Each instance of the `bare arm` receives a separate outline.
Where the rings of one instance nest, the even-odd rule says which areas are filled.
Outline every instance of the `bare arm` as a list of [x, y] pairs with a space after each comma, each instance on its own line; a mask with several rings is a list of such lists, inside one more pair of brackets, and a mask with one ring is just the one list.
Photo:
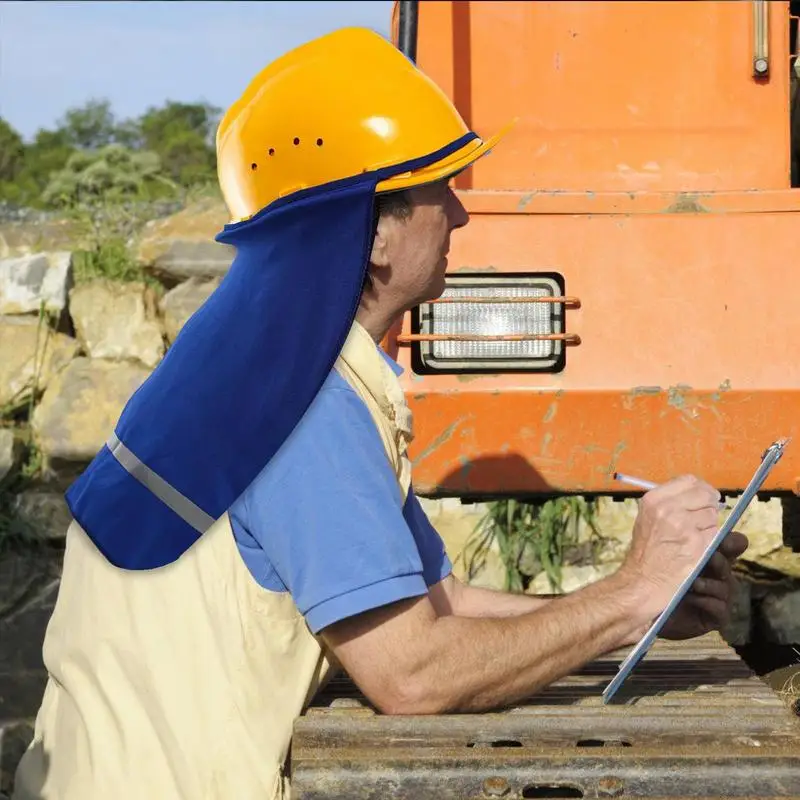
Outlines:
[[[451, 615], [439, 617], [428, 597], [407, 601], [367, 613], [331, 627], [324, 635], [338, 658], [368, 697], [384, 712], [394, 714], [427, 714], [457, 710], [480, 711], [519, 700], [608, 650], [635, 641], [648, 620], [658, 613], [634, 584], [623, 577], [593, 585], [530, 613], [504, 618], [474, 618]], [[363, 660], [360, 654], [391, 654], [392, 667], [383, 671], [375, 660]]]
[[718, 492], [695, 479], [685, 478], [668, 483], [645, 496], [626, 563], [615, 574], [574, 593], [517, 616], [493, 618], [440, 615], [428, 596], [396, 603], [339, 622], [322, 631], [324, 640], [359, 687], [383, 712], [395, 714], [423, 714], [457, 710], [480, 711], [518, 701], [605, 652], [636, 641], [693, 566], [716, 531]]
[[429, 596], [438, 616], [452, 614], [465, 617], [508, 617], [521, 615], [541, 608], [552, 600], [548, 598], [500, 591], [465, 584], [451, 573], [443, 580], [429, 589]]
[[[688, 638], [721, 628], [729, 619], [733, 579], [731, 565], [748, 547], [747, 537], [733, 531], [723, 542], [661, 633], [662, 638]], [[531, 596], [476, 587], [463, 583], [451, 573], [446, 578], [429, 589], [429, 596], [437, 614], [441, 616], [452, 614], [469, 617], [506, 617], [524, 614], [542, 607], [562, 595], [544, 596]]]

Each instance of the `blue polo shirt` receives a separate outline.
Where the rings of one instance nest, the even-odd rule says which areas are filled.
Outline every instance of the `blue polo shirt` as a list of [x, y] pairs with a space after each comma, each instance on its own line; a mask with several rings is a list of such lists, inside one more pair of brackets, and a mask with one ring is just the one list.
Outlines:
[[[315, 634], [334, 622], [392, 602], [425, 594], [429, 586], [445, 578], [452, 569], [441, 538], [432, 526], [411, 489], [404, 504], [397, 481], [372, 418], [364, 402], [334, 369], [301, 421], [272, 460], [234, 504], [230, 516], [238, 549], [255, 580], [268, 591], [291, 592], [294, 602]], [[398, 376], [403, 370], [379, 348], [380, 353]]]

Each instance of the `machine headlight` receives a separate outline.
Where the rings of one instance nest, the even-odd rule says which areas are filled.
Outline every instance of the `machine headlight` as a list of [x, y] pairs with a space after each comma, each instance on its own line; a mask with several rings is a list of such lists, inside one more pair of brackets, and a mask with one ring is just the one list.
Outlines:
[[441, 299], [420, 305], [416, 317], [417, 334], [404, 338], [418, 342], [418, 354], [423, 370], [446, 371], [559, 371], [564, 366], [565, 344], [576, 342], [578, 338], [564, 333], [564, 308], [576, 300], [563, 297], [563, 283], [559, 275], [503, 276], [453, 275], [447, 277], [447, 287]]

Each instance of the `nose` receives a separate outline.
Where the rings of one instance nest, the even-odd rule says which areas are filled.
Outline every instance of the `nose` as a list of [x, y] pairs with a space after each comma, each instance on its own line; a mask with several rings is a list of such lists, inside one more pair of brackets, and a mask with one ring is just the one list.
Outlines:
[[449, 186], [448, 190], [449, 194], [448, 199], [448, 214], [451, 230], [463, 227], [469, 222], [470, 217], [464, 206], [453, 189]]

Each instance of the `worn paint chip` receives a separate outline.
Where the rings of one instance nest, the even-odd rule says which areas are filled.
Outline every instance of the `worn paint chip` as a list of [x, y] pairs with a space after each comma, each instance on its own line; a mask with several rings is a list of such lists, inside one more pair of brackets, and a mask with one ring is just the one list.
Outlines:
[[670, 214], [693, 213], [709, 213], [709, 209], [704, 206], [700, 203], [697, 195], [691, 194], [681, 194], [672, 204], [665, 209], [665, 213]]

